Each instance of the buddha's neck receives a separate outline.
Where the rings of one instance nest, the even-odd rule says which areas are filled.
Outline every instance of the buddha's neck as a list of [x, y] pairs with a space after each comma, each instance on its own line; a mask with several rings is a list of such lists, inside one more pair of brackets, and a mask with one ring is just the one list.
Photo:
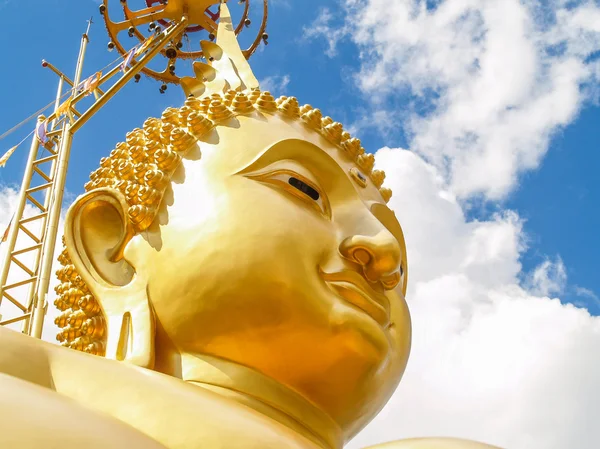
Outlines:
[[332, 449], [342, 448], [341, 430], [331, 417], [300, 395], [276, 381], [252, 369], [214, 357], [203, 355], [181, 355], [181, 378], [185, 381], [202, 387], [241, 403], [297, 432], [322, 447]]

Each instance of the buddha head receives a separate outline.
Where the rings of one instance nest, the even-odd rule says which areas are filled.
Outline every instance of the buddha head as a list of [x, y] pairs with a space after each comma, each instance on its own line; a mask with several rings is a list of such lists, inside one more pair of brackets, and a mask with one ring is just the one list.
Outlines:
[[308, 105], [300, 107], [295, 97], [277, 99], [248, 82], [235, 86], [222, 82], [219, 88], [189, 97], [181, 109], [168, 108], [159, 119], [147, 119], [142, 128], [131, 131], [93, 173], [84, 193], [68, 210], [65, 231], [65, 250], [61, 253], [57, 306], [65, 312], [56, 320], [64, 329], [57, 338], [71, 348], [157, 370], [185, 378], [185, 373], [177, 372], [177, 358], [185, 356], [210, 356], [255, 370], [298, 393], [332, 417], [347, 440], [372, 419], [394, 392], [406, 365], [410, 349], [410, 317], [404, 298], [407, 282], [406, 251], [401, 227], [386, 203], [392, 192], [382, 187], [384, 173], [373, 169], [374, 159], [340, 124]]

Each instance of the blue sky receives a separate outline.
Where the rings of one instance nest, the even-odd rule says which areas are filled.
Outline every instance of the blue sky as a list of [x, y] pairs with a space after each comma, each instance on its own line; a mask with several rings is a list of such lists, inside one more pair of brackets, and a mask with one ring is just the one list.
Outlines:
[[[468, 0], [335, 0], [311, 1], [273, 0], [269, 24], [270, 45], [261, 48], [250, 60], [257, 77], [277, 95], [294, 95], [352, 129], [389, 175], [385, 183], [395, 191], [390, 204], [400, 219], [407, 239], [410, 277], [408, 299], [413, 319], [413, 352], [403, 382], [380, 417], [352, 443], [351, 449], [396, 438], [442, 434], [484, 440], [502, 447], [521, 449], [598, 448], [599, 440], [600, 363], [595, 355], [600, 344], [600, 280], [596, 255], [600, 253], [600, 185], [597, 174], [600, 163], [600, 3], [592, 0]], [[72, 77], [81, 35], [90, 16], [94, 17], [84, 75], [89, 75], [118, 57], [106, 51], [107, 37], [94, 0], [0, 0], [0, 16], [7, 18], [0, 29], [5, 58], [0, 75], [0, 134], [54, 99], [57, 77], [39, 64], [44, 57]], [[144, 78], [139, 84], [130, 84], [75, 135], [67, 184], [69, 200], [81, 193], [89, 174], [126, 133], [170, 106], [181, 106], [185, 96], [173, 85], [161, 96], [158, 83]], [[29, 148], [26, 142], [0, 173], [0, 195], [11, 195], [6, 188], [19, 186]], [[9, 148], [31, 131], [32, 123], [0, 142], [0, 152]], [[7, 224], [9, 211], [0, 207], [0, 224]], [[235, 16], [238, 2], [230, 1]]]

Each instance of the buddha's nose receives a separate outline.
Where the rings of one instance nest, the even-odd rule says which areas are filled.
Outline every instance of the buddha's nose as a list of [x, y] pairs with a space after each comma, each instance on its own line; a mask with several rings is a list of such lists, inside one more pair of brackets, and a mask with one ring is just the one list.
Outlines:
[[402, 259], [401, 248], [395, 237], [388, 230], [383, 230], [372, 236], [356, 235], [346, 238], [342, 241], [339, 248], [342, 256], [347, 259], [362, 266], [364, 275], [369, 282], [374, 283], [380, 282], [386, 290], [390, 290], [396, 287], [400, 281], [401, 277], [401, 261]]

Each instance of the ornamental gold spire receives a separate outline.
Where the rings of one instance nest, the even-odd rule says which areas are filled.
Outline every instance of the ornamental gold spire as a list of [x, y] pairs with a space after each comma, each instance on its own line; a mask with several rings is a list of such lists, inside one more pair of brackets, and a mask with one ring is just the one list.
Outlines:
[[220, 20], [218, 26], [216, 43], [204, 40], [200, 43], [206, 63], [198, 61], [193, 63], [195, 77], [182, 77], [181, 84], [187, 96], [199, 97], [216, 93], [222, 93], [232, 90], [237, 91], [250, 90], [259, 88], [259, 83], [241, 49], [235, 34], [229, 9], [226, 3], [220, 3]]

